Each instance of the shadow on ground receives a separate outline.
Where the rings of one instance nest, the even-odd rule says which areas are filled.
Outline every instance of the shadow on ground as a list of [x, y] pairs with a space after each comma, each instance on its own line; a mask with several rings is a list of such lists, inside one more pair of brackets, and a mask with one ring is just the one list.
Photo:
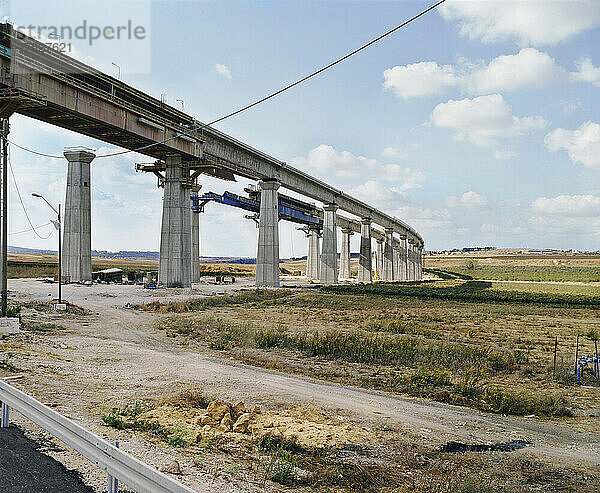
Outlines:
[[58, 492], [81, 493], [94, 493], [94, 490], [83, 483], [78, 472], [66, 469], [63, 464], [44, 454], [42, 450], [54, 449], [52, 442], [42, 443], [26, 437], [21, 429], [13, 425], [7, 429], [0, 429], [0, 490], [4, 493], [54, 493]]

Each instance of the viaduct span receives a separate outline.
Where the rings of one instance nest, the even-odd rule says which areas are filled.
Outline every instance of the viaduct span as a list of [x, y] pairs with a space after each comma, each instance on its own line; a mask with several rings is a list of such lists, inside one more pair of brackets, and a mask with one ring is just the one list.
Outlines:
[[[319, 212], [323, 225], [306, 227], [309, 244], [307, 263], [309, 277], [328, 284], [350, 277], [350, 234], [361, 234], [358, 280], [371, 283], [375, 271], [382, 280], [421, 280], [423, 239], [415, 230], [405, 223], [307, 174], [199, 121], [153, 97], [14, 30], [11, 24], [0, 24], [0, 119], [17, 113], [146, 155], [157, 161], [145, 170], [156, 174], [164, 191], [159, 270], [159, 284], [170, 287], [189, 287], [199, 277], [198, 215], [191, 212], [191, 197], [201, 189], [197, 179], [203, 174], [234, 182], [236, 176], [258, 181], [260, 188], [260, 202], [256, 286], [279, 287], [279, 188], [288, 189], [325, 205]], [[68, 162], [66, 202], [64, 225], [64, 252], [63, 273], [75, 281], [91, 279], [91, 182], [90, 165], [96, 156], [86, 148], [65, 149], [64, 156]], [[341, 262], [338, 271], [337, 226], [342, 228]], [[373, 268], [372, 239], [377, 241], [376, 264]], [[343, 216], [337, 211], [344, 211], [359, 218], [355, 220]], [[319, 243], [322, 236], [322, 248], [319, 254]]]

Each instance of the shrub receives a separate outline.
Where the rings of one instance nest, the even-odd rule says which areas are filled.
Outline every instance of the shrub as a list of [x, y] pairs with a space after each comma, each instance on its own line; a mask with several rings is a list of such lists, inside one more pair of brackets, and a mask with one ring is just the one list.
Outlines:
[[451, 374], [446, 370], [421, 370], [406, 378], [405, 383], [406, 386], [413, 389], [434, 389], [432, 388], [447, 386], [451, 384]]
[[293, 479], [293, 472], [295, 465], [295, 460], [293, 455], [288, 451], [282, 449], [278, 449], [271, 454], [268, 461], [265, 472], [265, 478], [283, 485], [288, 485], [292, 483]]
[[288, 289], [274, 290], [256, 289], [254, 290], [244, 291], [231, 295], [214, 295], [209, 297], [195, 298], [184, 301], [177, 301], [164, 303], [156, 301], [143, 305], [135, 305], [134, 308], [140, 308], [149, 311], [163, 313], [179, 313], [204, 310], [213, 307], [257, 303], [264, 302], [289, 296], [294, 293]]
[[257, 330], [254, 335], [257, 348], [271, 348], [283, 345], [286, 339], [286, 327], [280, 325], [276, 327], [272, 328], [262, 328]]
[[182, 428], [177, 428], [168, 435], [166, 439], [167, 443], [172, 446], [179, 447], [184, 447], [189, 443], [190, 439], [190, 433], [186, 430]]
[[101, 418], [105, 425], [120, 430], [126, 429], [128, 426], [123, 417], [118, 414], [118, 408], [113, 408], [110, 413], [104, 414]]

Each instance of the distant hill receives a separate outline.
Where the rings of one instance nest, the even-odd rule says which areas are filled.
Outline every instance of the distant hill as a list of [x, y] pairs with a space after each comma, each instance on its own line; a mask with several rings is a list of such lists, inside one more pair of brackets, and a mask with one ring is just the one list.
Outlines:
[[[120, 251], [116, 252], [92, 250], [92, 257], [100, 258], [133, 259], [159, 260], [159, 252], [153, 251]], [[247, 257], [213, 257], [201, 256], [199, 260], [203, 263], [221, 263], [244, 264], [252, 265], [256, 263], [256, 259]], [[8, 245], [8, 253], [19, 253], [39, 255], [57, 255], [57, 250], [43, 250], [12, 246]], [[280, 259], [283, 260], [301, 260], [306, 259], [306, 255], [304, 257], [288, 259]]]

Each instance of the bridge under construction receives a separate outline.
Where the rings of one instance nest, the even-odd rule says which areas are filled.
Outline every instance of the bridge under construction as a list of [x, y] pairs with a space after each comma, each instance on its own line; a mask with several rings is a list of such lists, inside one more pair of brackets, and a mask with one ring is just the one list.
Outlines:
[[[127, 84], [68, 56], [14, 29], [10, 23], [0, 24], [0, 117], [6, 121], [15, 113], [76, 132], [150, 157], [156, 161], [148, 165], [137, 165], [137, 170], [155, 174], [164, 192], [160, 245], [159, 284], [168, 287], [190, 287], [199, 277], [199, 212], [208, 201], [232, 205], [253, 212], [259, 227], [257, 252], [256, 285], [260, 287], [276, 287], [280, 286], [279, 267], [279, 220], [286, 220], [302, 224], [308, 238], [307, 276], [324, 284], [333, 284], [350, 277], [350, 235], [360, 234], [358, 281], [371, 283], [375, 277], [388, 281], [421, 279], [424, 242], [420, 234], [406, 223], [258, 150]], [[97, 156], [92, 150], [84, 148], [66, 148], [64, 154], [67, 164], [67, 180], [63, 235], [64, 244], [62, 274], [73, 281], [91, 280], [91, 167], [94, 160], [109, 159], [111, 155]], [[230, 181], [240, 177], [258, 182], [258, 186], [248, 190], [249, 196], [199, 194], [202, 174]], [[318, 206], [278, 193], [281, 187], [323, 204]], [[337, 227], [342, 231], [341, 255], [338, 268]], [[8, 124], [3, 126], [3, 138], [8, 142]], [[377, 250], [373, 256], [373, 241]]]

